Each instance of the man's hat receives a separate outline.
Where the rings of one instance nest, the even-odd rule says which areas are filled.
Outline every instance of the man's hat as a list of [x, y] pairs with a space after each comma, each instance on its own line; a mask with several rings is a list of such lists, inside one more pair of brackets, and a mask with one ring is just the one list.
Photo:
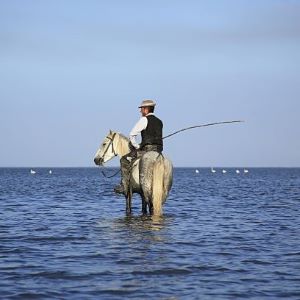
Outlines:
[[151, 100], [143, 100], [140, 106], [139, 107], [139, 108], [144, 107], [148, 107], [150, 106], [155, 107], [156, 104], [155, 101]]

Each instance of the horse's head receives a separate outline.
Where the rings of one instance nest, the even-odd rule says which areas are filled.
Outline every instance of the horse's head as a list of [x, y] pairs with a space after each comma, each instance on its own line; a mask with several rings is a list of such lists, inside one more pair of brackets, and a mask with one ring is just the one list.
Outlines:
[[105, 138], [104, 140], [97, 151], [94, 158], [94, 161], [96, 165], [102, 165], [117, 155], [119, 153], [116, 153], [115, 145], [117, 134], [116, 132], [112, 132], [111, 129], [108, 134]]

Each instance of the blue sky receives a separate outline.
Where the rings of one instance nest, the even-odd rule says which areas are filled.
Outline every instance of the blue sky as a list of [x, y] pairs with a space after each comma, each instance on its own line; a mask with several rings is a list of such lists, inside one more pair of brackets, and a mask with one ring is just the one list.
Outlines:
[[[111, 128], [127, 135], [140, 116], [138, 106], [143, 98], [154, 98], [158, 103], [156, 113], [164, 122], [164, 135], [185, 127], [210, 122], [243, 119], [245, 123], [204, 128], [187, 131], [165, 140], [165, 152], [173, 161], [175, 166], [246, 166], [300, 166], [300, 127], [299, 123], [300, 107], [300, 1], [290, 0], [240, 1], [168, 1], [129, 1], [75, 1], [57, 0], [32, 1], [0, 0], [0, 166], [93, 166], [93, 157], [101, 141]], [[110, 165], [119, 165], [117, 159]]]

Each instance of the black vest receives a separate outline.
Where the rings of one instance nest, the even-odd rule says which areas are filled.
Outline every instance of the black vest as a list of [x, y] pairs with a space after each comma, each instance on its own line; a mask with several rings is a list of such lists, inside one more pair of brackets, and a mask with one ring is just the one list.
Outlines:
[[144, 146], [149, 145], [158, 145], [162, 152], [163, 146], [162, 133], [163, 125], [162, 121], [154, 115], [149, 115], [145, 117], [147, 117], [148, 123], [147, 127], [141, 132], [142, 140], [141, 144], [141, 148], [142, 150]]

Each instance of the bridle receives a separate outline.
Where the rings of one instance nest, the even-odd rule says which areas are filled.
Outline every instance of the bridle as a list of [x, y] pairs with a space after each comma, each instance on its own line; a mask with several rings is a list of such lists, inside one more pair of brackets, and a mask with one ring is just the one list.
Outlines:
[[[106, 148], [102, 157], [101, 156], [101, 160], [104, 160], [104, 158], [111, 144], [112, 146], [112, 151], [115, 157], [116, 156], [118, 155], [115, 151], [113, 142], [116, 135], [116, 133], [115, 133], [111, 136], [113, 137], [108, 137], [107, 135], [107, 139], [111, 140], [110, 141], [108, 144], [107, 148]], [[120, 168], [115, 174], [108, 176], [105, 174], [103, 170], [101, 170], [101, 174], [102, 173], [104, 177], [109, 178], [116, 176], [121, 170]], [[104, 165], [102, 165], [102, 166], [104, 169]], [[99, 167], [101, 167], [101, 166], [100, 164]]]
[[110, 140], [110, 141], [105, 151], [104, 152], [104, 153], [101, 159], [104, 160], [104, 158], [111, 144], [112, 146], [112, 151], [115, 157], [116, 155], [117, 157], [117, 153], [115, 151], [113, 141], [116, 135], [116, 133], [115, 133], [111, 136], [113, 137], [107, 137], [109, 136], [105, 137]]

